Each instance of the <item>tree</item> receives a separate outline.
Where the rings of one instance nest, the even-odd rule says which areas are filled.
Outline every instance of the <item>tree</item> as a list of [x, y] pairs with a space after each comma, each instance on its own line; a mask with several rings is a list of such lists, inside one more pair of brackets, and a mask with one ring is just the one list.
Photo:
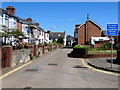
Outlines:
[[57, 43], [64, 44], [64, 39], [63, 41], [64, 38], [63, 37], [59, 37], [57, 41]]

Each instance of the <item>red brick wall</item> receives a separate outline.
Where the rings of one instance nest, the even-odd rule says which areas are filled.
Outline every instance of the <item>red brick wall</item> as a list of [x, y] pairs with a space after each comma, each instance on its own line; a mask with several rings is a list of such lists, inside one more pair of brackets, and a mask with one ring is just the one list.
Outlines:
[[5, 9], [10, 13], [15, 16], [16, 12], [16, 9], [13, 7], [10, 6]]
[[42, 44], [38, 46], [38, 48], [41, 47], [42, 48], [42, 52], [44, 55], [45, 51], [45, 45]]
[[78, 45], [82, 45], [80, 44], [84, 45], [85, 41], [85, 25], [81, 26], [78, 30]]
[[95, 41], [95, 45], [94, 48], [102, 47], [106, 42], [110, 42], [108, 41]]
[[92, 36], [97, 37], [101, 37], [101, 29], [97, 26], [95, 25], [91, 22], [87, 22], [87, 26], [86, 24], [87, 28], [86, 26], [87, 34], [87, 40], [86, 41], [90, 42], [90, 39]]
[[38, 56], [38, 46], [34, 46], [34, 56]]
[[81, 26], [78, 30], [78, 43], [79, 45], [83, 44], [83, 46], [86, 42], [90, 42], [90, 38], [93, 36], [94, 37], [101, 37], [101, 29], [93, 23], [90, 21], [88, 22], [87, 22]]
[[17, 29], [21, 31], [22, 33], [22, 24], [19, 22], [17, 22]]
[[2, 46], [2, 61], [1, 59], [2, 63], [1, 64], [2, 68], [11, 67], [12, 67], [12, 54], [13, 52], [12, 47], [8, 46], [4, 46], [3, 48]]

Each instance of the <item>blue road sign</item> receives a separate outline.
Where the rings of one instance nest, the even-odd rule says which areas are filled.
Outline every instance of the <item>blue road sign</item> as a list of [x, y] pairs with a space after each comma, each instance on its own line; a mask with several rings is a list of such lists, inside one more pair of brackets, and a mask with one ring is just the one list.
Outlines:
[[106, 35], [111, 36], [117, 36], [118, 34], [118, 24], [107, 24], [107, 30]]

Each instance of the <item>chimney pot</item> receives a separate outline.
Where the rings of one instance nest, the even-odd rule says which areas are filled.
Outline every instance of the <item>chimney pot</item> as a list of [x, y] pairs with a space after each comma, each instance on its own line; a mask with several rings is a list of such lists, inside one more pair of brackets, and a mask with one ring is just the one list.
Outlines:
[[16, 12], [16, 9], [14, 7], [10, 6], [6, 7], [7, 12], [8, 12], [14, 16], [15, 16]]

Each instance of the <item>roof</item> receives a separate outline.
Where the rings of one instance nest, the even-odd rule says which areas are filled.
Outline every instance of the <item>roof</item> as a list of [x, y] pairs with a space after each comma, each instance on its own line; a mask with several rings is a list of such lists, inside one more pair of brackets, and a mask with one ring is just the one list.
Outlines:
[[58, 39], [59, 37], [63, 37], [64, 39], [65, 35], [65, 32], [50, 32], [50, 37], [53, 38]]
[[67, 35], [66, 37], [66, 41], [70, 41], [74, 39], [74, 37], [70, 35]]
[[68, 38], [75, 38], [73, 36], [69, 35], [65, 36]]
[[103, 28], [90, 19], [89, 20], [85, 22], [78, 27], [79, 28], [88, 22], [91, 22], [99, 28], [101, 29]]
[[[46, 31], [33, 23], [29, 22], [24, 19], [21, 18], [17, 16], [14, 16], [7, 11], [1, 8], [0, 7], [0, 11], [1, 13], [9, 15], [11, 17], [12, 17], [16, 18], [18, 22], [25, 23], [29, 25], [34, 25], [38, 28], [43, 31]], [[15, 8], [13, 7], [7, 7], [10, 8]]]
[[1, 8], [0, 7], [0, 11], [1, 13], [9, 15], [11, 17], [13, 17], [22, 22], [27, 22], [25, 20], [17, 16], [15, 16], [11, 14], [7, 11]]

